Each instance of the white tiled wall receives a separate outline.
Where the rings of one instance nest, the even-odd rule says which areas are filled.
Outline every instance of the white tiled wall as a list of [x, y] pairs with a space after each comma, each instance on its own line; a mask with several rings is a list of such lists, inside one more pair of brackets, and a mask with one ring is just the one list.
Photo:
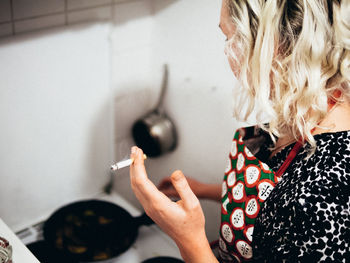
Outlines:
[[0, 37], [6, 37], [10, 35], [14, 35], [26, 32], [30, 32], [38, 30], [90, 21], [103, 21], [110, 20], [112, 16], [112, 9], [115, 4], [124, 3], [122, 2], [138, 1], [136, 0], [127, 0], [123, 1], [117, 0], [0, 0]]
[[[220, 1], [203, 0], [0, 0], [0, 7], [0, 64], [1, 74], [2, 124], [12, 123], [6, 138], [0, 130], [0, 139], [8, 138], [1, 144], [13, 143], [15, 147], [2, 148], [0, 161], [1, 199], [10, 198], [5, 210], [0, 206], [0, 213], [12, 227], [18, 227], [23, 219], [34, 220], [35, 214], [57, 208], [57, 204], [69, 199], [79, 198], [85, 194], [101, 190], [108, 177], [93, 175], [102, 171], [108, 175], [109, 163], [128, 157], [133, 142], [130, 131], [134, 122], [153, 108], [158, 99], [161, 84], [163, 63], [169, 64], [169, 86], [164, 102], [167, 113], [174, 121], [179, 135], [178, 146], [175, 151], [156, 159], [147, 159], [146, 164], [149, 175], [155, 184], [176, 169], [181, 169], [187, 175], [208, 183], [220, 183], [224, 171], [233, 131], [236, 126], [231, 117], [231, 89], [237, 85], [230, 70], [223, 52], [224, 38], [218, 29]], [[206, 226], [210, 241], [217, 238], [220, 208], [216, 202], [202, 201], [207, 220]], [[114, 188], [135, 205], [139, 206], [131, 190], [127, 168], [114, 175]], [[36, 112], [38, 118], [33, 124], [39, 133], [29, 130], [17, 119], [22, 113], [28, 126]], [[11, 106], [19, 103], [16, 119], [12, 119]], [[18, 102], [15, 95], [24, 92], [28, 101]], [[3, 95], [4, 90], [10, 94], [12, 90], [18, 90], [7, 99]], [[20, 170], [15, 170], [18, 160], [24, 159]], [[53, 81], [51, 94], [44, 86]], [[23, 152], [20, 146], [23, 141], [27, 147]], [[44, 184], [45, 194], [38, 192]], [[37, 203], [34, 210], [28, 203]], [[8, 150], [13, 151], [13, 156], [7, 156]], [[3, 180], [4, 176], [12, 176], [10, 180]], [[59, 50], [69, 52], [60, 56]], [[19, 210], [11, 208], [11, 204], [15, 204]], [[75, 131], [71, 137], [70, 127]], [[45, 105], [52, 109], [46, 112]], [[24, 64], [19, 68], [16, 63]], [[60, 104], [61, 100], [68, 104]], [[18, 142], [16, 136], [21, 138]]]
[[[155, 101], [158, 97], [162, 74], [162, 65], [166, 62], [169, 66], [169, 84], [164, 103], [167, 113], [175, 123], [178, 133], [178, 145], [175, 151], [155, 159], [146, 159], [146, 166], [149, 176], [156, 185], [165, 176], [169, 176], [175, 169], [180, 169], [187, 175], [208, 183], [221, 183], [234, 130], [237, 126], [232, 117], [232, 90], [237, 84], [230, 69], [223, 51], [225, 38], [218, 27], [221, 1], [203, 0], [153, 0], [154, 23], [151, 46], [151, 61], [149, 74], [155, 79], [149, 81], [154, 85], [149, 96]], [[218, 233], [220, 217], [220, 206], [217, 202], [201, 201], [206, 217], [206, 228], [209, 239], [214, 240], [218, 238]], [[129, 187], [128, 169], [117, 172], [115, 179], [115, 188], [127, 198], [136, 203], [134, 196]], [[138, 83], [139, 68], [146, 67], [137, 65], [138, 54], [136, 50], [129, 59], [115, 60], [131, 67], [135, 63], [136, 70], [128, 70], [127, 76], [123, 82]], [[123, 141], [123, 147], [128, 144], [132, 145], [129, 127], [133, 124], [133, 119], [125, 119], [126, 113], [120, 120], [116, 118], [116, 127], [118, 122], [123, 123], [120, 133], [125, 136], [117, 140], [116, 149], [120, 147], [119, 141]], [[131, 116], [135, 117], [141, 108], [145, 108], [137, 94], [142, 98], [143, 93], [130, 92], [126, 110], [132, 112]], [[133, 32], [139, 27], [143, 30], [141, 22], [134, 21]], [[119, 68], [116, 72], [127, 72]], [[140, 61], [148, 61], [144, 57]], [[118, 109], [116, 114], [122, 110]]]
[[[112, 35], [113, 49], [113, 63], [112, 82], [115, 104], [115, 132], [116, 140], [123, 139], [130, 135], [131, 127], [136, 118], [141, 116], [151, 109], [155, 103], [154, 98], [154, 93], [157, 88], [154, 84], [154, 77], [160, 73], [152, 67], [152, 41], [154, 25], [154, 20], [151, 5], [151, 1], [137, 1], [139, 2], [126, 3], [118, 5], [114, 9], [115, 15], [114, 22], [115, 24]], [[131, 151], [128, 148], [127, 152]]]
[[70, 26], [68, 30], [51, 30], [39, 33], [14, 37], [0, 43], [0, 120], [1, 124], [0, 135], [0, 198], [0, 216], [15, 230], [41, 219], [66, 202], [98, 193], [107, 181], [109, 173], [111, 132], [110, 105], [110, 71], [109, 40], [110, 24], [92, 24], [88, 26]]
[[47, 16], [34, 18], [30, 18], [25, 20], [21, 20], [14, 23], [14, 30], [17, 34], [20, 33], [42, 29], [45, 29], [65, 25], [65, 15], [63, 14], [53, 14], [49, 16]]
[[68, 24], [72, 24], [80, 22], [84, 22], [91, 21], [92, 19], [104, 21], [102, 20], [108, 20], [110, 19], [112, 15], [110, 6], [100, 6], [102, 7], [97, 7], [88, 9], [72, 11], [67, 14], [67, 22]]
[[[113, 157], [115, 161], [124, 159], [129, 156], [131, 147], [134, 143], [131, 134], [131, 128], [136, 119], [148, 112], [154, 107], [160, 84], [157, 79], [161, 72], [158, 68], [153, 67], [152, 58], [154, 26], [153, 0], [142, 0], [144, 1], [124, 2], [115, 6], [114, 11], [115, 17], [113, 21], [114, 25], [114, 29], [112, 35], [113, 49], [112, 54], [113, 58], [112, 75], [112, 89], [114, 101], [114, 130]], [[114, 178], [115, 189], [123, 194], [138, 207], [141, 207], [131, 191], [127, 168], [117, 173]], [[123, 191], [119, 190], [123, 187]]]
[[0, 23], [11, 21], [11, 9], [10, 0], [4, 0], [0, 1]]
[[112, 4], [113, 1], [111, 0], [97, 0], [99, 1], [93, 0], [68, 0], [67, 3], [67, 9], [70, 10], [78, 10], [84, 8], [89, 8], [104, 5], [108, 5]]
[[65, 8], [65, 1], [61, 0], [12, 0], [13, 10], [13, 19], [15, 20], [24, 19], [32, 17], [47, 15], [64, 12]]
[[3, 23], [1, 24], [0, 25], [0, 37], [4, 37], [12, 35], [13, 30], [12, 25], [13, 27], [12, 23]]
[[[36, 9], [35, 5], [28, 8], [29, 16], [24, 12], [23, 17], [0, 23], [0, 35], [16, 35], [0, 39], [0, 120], [1, 124], [0, 135], [0, 200], [7, 200], [0, 205], [0, 215], [15, 231], [44, 217], [64, 203], [93, 195], [101, 191], [108, 181], [110, 163], [116, 159], [112, 153], [116, 151], [118, 159], [129, 153], [130, 138], [126, 138], [127, 131], [121, 127], [125, 124], [119, 120], [136, 119], [139, 114], [148, 106], [147, 89], [153, 87], [150, 83], [151, 40], [153, 15], [151, 1], [146, 0], [117, 2], [116, 1], [53, 1], [52, 6], [42, 2]], [[139, 100], [139, 107], [126, 113], [125, 108], [133, 101], [129, 93], [132, 89]], [[15, 7], [21, 5], [27, 6], [36, 1], [9, 1], [11, 18]], [[64, 4], [64, 11], [58, 11], [58, 3]], [[144, 92], [146, 100], [141, 99], [140, 92]], [[137, 34], [142, 35], [142, 41], [137, 41]], [[1, 14], [1, 22], [9, 18]], [[118, 141], [118, 150], [112, 149]], [[112, 137], [112, 130], [119, 132]], [[0, 1], [5, 9], [4, 1]]]

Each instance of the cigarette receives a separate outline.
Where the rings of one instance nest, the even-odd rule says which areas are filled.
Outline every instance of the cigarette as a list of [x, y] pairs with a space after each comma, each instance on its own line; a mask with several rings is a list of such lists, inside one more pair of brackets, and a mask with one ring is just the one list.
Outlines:
[[[134, 159], [133, 158], [125, 160], [115, 163], [117, 164], [111, 165], [111, 170], [114, 171], [118, 170], [125, 167], [130, 166], [134, 161]], [[143, 157], [145, 161], [147, 158], [147, 157], [144, 153]]]

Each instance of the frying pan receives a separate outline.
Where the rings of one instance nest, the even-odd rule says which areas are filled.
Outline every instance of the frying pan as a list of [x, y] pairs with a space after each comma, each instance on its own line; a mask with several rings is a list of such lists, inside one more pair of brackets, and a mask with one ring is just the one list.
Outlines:
[[152, 157], [157, 157], [167, 152], [174, 150], [176, 146], [177, 142], [177, 135], [175, 127], [173, 123], [170, 119], [166, 114], [162, 106], [163, 99], [164, 97], [168, 82], [168, 69], [167, 65], [164, 65], [164, 73], [162, 86], [160, 95], [159, 100], [156, 106], [152, 111], [136, 121], [132, 128], [132, 132], [134, 140], [137, 146], [141, 148], [147, 156]]
[[59, 258], [64, 258], [66, 262], [94, 262], [109, 259], [115, 257], [124, 252], [133, 244], [138, 234], [138, 228], [142, 225], [151, 225], [153, 222], [145, 213], [138, 217], [132, 217], [126, 210], [119, 206], [109, 202], [98, 200], [85, 200], [72, 203], [59, 209], [51, 215], [49, 219], [44, 223], [43, 232], [45, 241], [50, 249], [55, 250]]
[[148, 259], [142, 262], [143, 263], [183, 263], [185, 262], [181, 260], [176, 258], [170, 257], [153, 257], [155, 258]]
[[41, 263], [60, 263], [64, 262], [66, 263], [70, 263], [69, 260], [67, 261], [55, 253], [57, 252], [50, 247], [48, 245], [44, 240], [39, 240], [41, 241], [36, 241], [27, 245], [27, 247]]

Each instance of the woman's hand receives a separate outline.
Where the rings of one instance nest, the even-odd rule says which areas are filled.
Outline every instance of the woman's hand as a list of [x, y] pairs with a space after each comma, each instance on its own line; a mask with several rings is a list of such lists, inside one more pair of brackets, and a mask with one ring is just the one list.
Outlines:
[[[162, 179], [157, 188], [167, 196], [170, 197], [179, 197], [179, 195], [175, 188], [174, 187], [172, 182], [171, 175], [170, 177], [166, 177]], [[204, 184], [194, 179], [187, 177], [186, 178], [187, 182], [193, 193], [199, 198], [201, 198], [202, 193], [202, 189], [204, 186]]]
[[171, 237], [177, 244], [183, 257], [186, 262], [217, 262], [217, 261], [211, 250], [206, 236], [204, 227], [205, 223], [204, 215], [198, 199], [191, 190], [184, 176], [181, 171], [175, 171], [171, 176], [171, 180], [176, 191], [181, 199], [176, 202], [171, 201], [166, 195], [159, 191], [155, 185], [148, 179], [145, 169], [142, 150], [133, 146], [131, 156], [135, 160], [130, 167], [130, 176], [132, 188], [136, 196], [144, 208], [146, 213], [159, 225], [161, 229]]
[[[207, 199], [221, 202], [221, 184], [206, 184], [198, 181], [189, 177], [186, 177], [188, 184], [192, 191], [196, 196], [198, 198], [200, 198]], [[158, 188], [159, 190], [169, 197], [179, 197], [178, 193], [174, 187], [172, 181], [171, 177], [166, 177], [162, 179], [163, 180], [159, 183]]]

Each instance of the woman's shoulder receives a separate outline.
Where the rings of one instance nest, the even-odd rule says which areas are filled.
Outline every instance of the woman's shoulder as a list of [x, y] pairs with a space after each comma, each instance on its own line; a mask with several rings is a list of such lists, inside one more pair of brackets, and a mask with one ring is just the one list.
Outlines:
[[[333, 170], [339, 172], [341, 171], [350, 174], [350, 131], [343, 131], [339, 132], [329, 133], [324, 133], [313, 136], [316, 142], [316, 148], [314, 152], [310, 154], [310, 144], [305, 144], [296, 157], [296, 165], [310, 172], [314, 172], [315, 171], [319, 174], [326, 171]], [[285, 159], [291, 150], [293, 145], [290, 145], [277, 154], [273, 159], [277, 166], [281, 164]]]
[[[316, 197], [326, 197], [323, 202], [332, 201], [334, 197], [341, 195], [349, 196], [350, 186], [350, 131], [330, 133], [319, 134], [315, 136], [317, 146], [314, 153], [310, 156], [310, 146], [306, 145], [303, 148], [297, 155], [291, 165], [283, 176], [281, 184], [278, 188], [283, 191], [287, 190], [290, 194], [294, 194], [296, 198], [309, 196], [311, 201]], [[273, 169], [276, 170], [281, 166], [292, 147], [292, 145], [275, 156], [272, 160], [274, 163]]]
[[315, 139], [317, 145], [315, 153], [311, 156], [313, 164], [315, 163], [317, 169], [324, 168], [325, 172], [330, 171], [342, 175], [347, 174], [350, 181], [350, 131], [342, 131], [340, 132], [330, 133], [326, 133], [315, 135]]
[[325, 197], [322, 201], [326, 203], [335, 201], [334, 198], [337, 199], [336, 203], [348, 203], [348, 201], [337, 197], [342, 196], [348, 196], [350, 184], [350, 131], [343, 131], [345, 132], [327, 133], [316, 135], [315, 138], [317, 145], [315, 153], [309, 157], [306, 148], [300, 155], [293, 166], [293, 172], [289, 176], [297, 175], [296, 179], [290, 178], [290, 179], [303, 195], [307, 196], [314, 197], [318, 200], [322, 197]]
[[334, 156], [341, 157], [341, 155], [346, 155], [344, 156], [349, 157], [350, 153], [350, 131], [341, 131], [339, 132], [318, 134], [314, 136], [317, 145], [317, 149], [316, 153], [319, 155], [330, 155]]

